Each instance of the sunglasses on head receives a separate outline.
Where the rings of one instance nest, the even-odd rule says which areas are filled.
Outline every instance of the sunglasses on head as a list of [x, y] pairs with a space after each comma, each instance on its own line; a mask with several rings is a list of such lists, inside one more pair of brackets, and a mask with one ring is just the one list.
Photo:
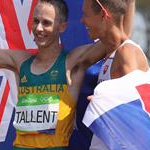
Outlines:
[[104, 13], [106, 17], [110, 18], [110, 16], [107, 11], [100, 2], [99, 0], [95, 0], [99, 5]]

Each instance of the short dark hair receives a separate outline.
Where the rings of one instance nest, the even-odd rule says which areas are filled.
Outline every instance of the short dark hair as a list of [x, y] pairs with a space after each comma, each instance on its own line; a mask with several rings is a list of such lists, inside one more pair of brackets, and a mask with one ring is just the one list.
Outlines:
[[68, 20], [69, 10], [67, 5], [65, 1], [63, 0], [38, 0], [41, 2], [45, 2], [55, 6], [58, 10], [59, 16], [62, 22], [67, 22]]
[[[127, 5], [126, 2], [128, 0], [99, 0], [99, 1], [102, 5], [103, 6], [105, 7], [103, 8], [108, 8], [110, 12], [111, 12], [114, 17], [115, 15], [116, 20], [118, 20], [121, 16], [125, 14]], [[96, 0], [90, 0], [92, 1], [91, 6], [93, 10], [95, 13], [99, 13], [101, 10], [102, 9], [99, 5]]]

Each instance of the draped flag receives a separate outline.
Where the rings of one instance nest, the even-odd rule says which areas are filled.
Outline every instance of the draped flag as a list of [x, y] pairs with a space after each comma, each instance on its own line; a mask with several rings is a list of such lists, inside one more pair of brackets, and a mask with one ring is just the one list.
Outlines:
[[[1, 0], [0, 3], [0, 48], [13, 50], [15, 49], [26, 50], [30, 51], [30, 49], [32, 53], [35, 53], [37, 48], [35, 44], [33, 39], [33, 35], [31, 31], [32, 18], [32, 14], [35, 4], [37, 0], [26, 0], [28, 1], [22, 0]], [[12, 115], [16, 101], [16, 97], [17, 91], [16, 87], [15, 78], [13, 72], [4, 69], [0, 69], [0, 142], [1, 142], [5, 141], [7, 134]], [[5, 145], [0, 144], [0, 149], [4, 146], [5, 150], [9, 149], [10, 150], [12, 148], [7, 148], [9, 142], [5, 144], [7, 145]], [[15, 133], [11, 132], [12, 136]], [[11, 126], [10, 129], [12, 128]]]
[[12, 73], [11, 71], [4, 69], [0, 69], [0, 142], [4, 141], [6, 137], [7, 131], [8, 130], [10, 121], [14, 106], [16, 104], [17, 100], [17, 89], [15, 81], [15, 77]]
[[[141, 71], [137, 70], [123, 77], [116, 79], [105, 81], [101, 83], [95, 88], [94, 95], [93, 99], [88, 106], [83, 120], [84, 124], [89, 127], [96, 136], [100, 139], [107, 149], [112, 150], [150, 150], [150, 71], [146, 72]], [[100, 143], [99, 150], [102, 144]]]

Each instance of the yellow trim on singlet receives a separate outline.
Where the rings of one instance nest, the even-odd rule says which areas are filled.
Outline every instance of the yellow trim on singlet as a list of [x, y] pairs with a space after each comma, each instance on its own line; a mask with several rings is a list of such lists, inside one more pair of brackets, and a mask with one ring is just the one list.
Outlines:
[[55, 134], [47, 134], [43, 133], [31, 134], [27, 134], [23, 132], [19, 132], [17, 131], [16, 139], [14, 142], [14, 146], [30, 148], [34, 147], [39, 148], [44, 148], [49, 147], [47, 148], [59, 147], [68, 146], [69, 142], [69, 139], [73, 129], [74, 119], [76, 103], [75, 101], [69, 93], [67, 89], [67, 87], [65, 84], [64, 88], [64, 92], [58, 93], [59, 97], [60, 97], [59, 106], [58, 120], [56, 129]]

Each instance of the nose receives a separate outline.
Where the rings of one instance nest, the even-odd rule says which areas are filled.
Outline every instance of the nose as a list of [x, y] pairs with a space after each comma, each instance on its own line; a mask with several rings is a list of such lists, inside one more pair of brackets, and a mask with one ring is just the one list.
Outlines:
[[36, 30], [41, 31], [43, 31], [43, 27], [41, 23], [38, 23], [36, 27]]

